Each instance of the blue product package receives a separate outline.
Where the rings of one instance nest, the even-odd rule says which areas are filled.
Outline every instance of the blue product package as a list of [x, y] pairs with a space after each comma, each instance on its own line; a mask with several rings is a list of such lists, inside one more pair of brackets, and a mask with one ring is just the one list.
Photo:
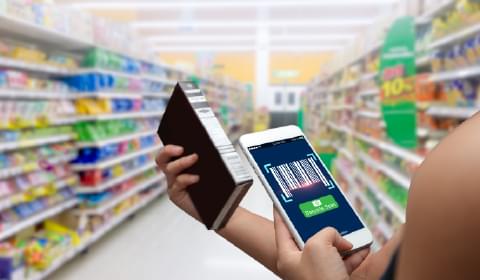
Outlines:
[[43, 200], [36, 200], [30, 203], [30, 208], [32, 212], [31, 214], [35, 213], [44, 209], [45, 207], [43, 202], [41, 201]]
[[0, 87], [5, 87], [7, 84], [7, 77], [5, 72], [1, 70], [0, 71]]
[[10, 256], [0, 256], [0, 279], [11, 280], [13, 279], [13, 276], [16, 269], [16, 268], [21, 265], [15, 263], [15, 258]]
[[15, 207], [14, 208], [15, 213], [23, 219], [31, 215], [33, 212], [28, 203], [24, 203], [19, 205], [18, 205]]
[[113, 176], [112, 169], [110, 168], [106, 168], [102, 170], [102, 179], [105, 180], [111, 179], [113, 177], [112, 174]]
[[466, 80], [462, 80], [464, 81], [461, 81], [463, 87], [463, 91], [462, 92], [464, 97], [466, 101], [466, 105], [471, 107], [475, 106], [477, 96], [477, 92], [476, 90], [477, 86], [475, 85], [473, 81]]

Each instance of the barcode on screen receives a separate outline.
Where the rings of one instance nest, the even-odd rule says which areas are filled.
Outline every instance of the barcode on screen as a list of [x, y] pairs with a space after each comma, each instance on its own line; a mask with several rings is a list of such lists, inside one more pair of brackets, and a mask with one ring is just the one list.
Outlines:
[[314, 160], [312, 158], [302, 159], [304, 160], [295, 161], [272, 167], [269, 168], [269, 169], [276, 181], [280, 187], [285, 197], [288, 198], [292, 197], [291, 191], [309, 186], [316, 183], [321, 182], [326, 186], [329, 186], [329, 183]]

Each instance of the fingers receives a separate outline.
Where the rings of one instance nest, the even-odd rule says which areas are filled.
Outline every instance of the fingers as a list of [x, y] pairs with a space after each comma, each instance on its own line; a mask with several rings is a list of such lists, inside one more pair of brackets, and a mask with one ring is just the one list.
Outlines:
[[279, 213], [277, 209], [274, 208], [274, 221], [275, 233], [277, 249], [279, 254], [293, 252], [298, 252], [300, 251], [297, 246], [288, 228], [283, 219]]
[[337, 230], [331, 227], [328, 227], [323, 229], [310, 238], [309, 242], [321, 243], [321, 245], [329, 245], [337, 248], [338, 251], [341, 252], [350, 250], [352, 248], [352, 244], [347, 240], [342, 237], [338, 232]]
[[164, 171], [165, 171], [166, 167], [172, 157], [177, 157], [183, 154], [184, 149], [182, 147], [173, 145], [167, 145], [160, 151], [156, 159], [156, 162], [159, 167]]
[[187, 187], [198, 182], [200, 178], [198, 175], [186, 174], [182, 174], [176, 178], [176, 180], [171, 189], [171, 193], [176, 193], [184, 191]]
[[165, 172], [170, 176], [175, 176], [180, 173], [184, 170], [190, 167], [196, 163], [198, 159], [198, 155], [196, 154], [191, 154], [193, 155], [186, 156], [174, 161], [167, 164]]
[[350, 274], [360, 266], [367, 257], [369, 255], [370, 249], [366, 248], [351, 255], [347, 257], [344, 261], [348, 274]]

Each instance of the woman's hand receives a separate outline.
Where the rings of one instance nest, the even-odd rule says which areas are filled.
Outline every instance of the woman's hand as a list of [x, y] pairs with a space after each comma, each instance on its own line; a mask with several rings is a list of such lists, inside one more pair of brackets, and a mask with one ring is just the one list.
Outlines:
[[285, 223], [279, 214], [275, 209], [274, 214], [275, 231], [277, 248], [277, 267], [279, 272], [283, 279], [292, 280], [334, 280], [349, 279], [351, 274], [363, 261], [369, 253], [369, 249], [365, 249], [355, 253], [343, 259], [339, 252], [343, 251], [347, 251], [352, 248], [352, 244], [342, 238], [338, 232], [332, 228], [325, 228], [309, 239], [305, 245], [303, 251], [299, 250]]
[[166, 145], [159, 153], [156, 159], [156, 162], [160, 169], [165, 173], [168, 184], [168, 193], [170, 200], [189, 215], [200, 221], [199, 215], [193, 204], [191, 199], [186, 189], [191, 185], [197, 183], [200, 179], [198, 175], [188, 174], [184, 174], [178, 175], [186, 169], [194, 165], [198, 161], [198, 156], [194, 154], [182, 157], [174, 161], [170, 162], [171, 159], [183, 155], [184, 150], [181, 146]]

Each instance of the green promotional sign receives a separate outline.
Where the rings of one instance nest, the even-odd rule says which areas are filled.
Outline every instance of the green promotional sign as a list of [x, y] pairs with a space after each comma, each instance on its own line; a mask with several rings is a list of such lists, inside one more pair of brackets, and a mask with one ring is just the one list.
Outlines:
[[381, 107], [386, 127], [387, 136], [395, 143], [406, 148], [414, 148], [417, 146], [416, 123], [416, 118], [415, 77], [416, 73], [415, 56], [415, 25], [413, 17], [404, 17], [395, 21], [387, 34], [384, 45], [381, 51], [379, 76], [381, 87]]

